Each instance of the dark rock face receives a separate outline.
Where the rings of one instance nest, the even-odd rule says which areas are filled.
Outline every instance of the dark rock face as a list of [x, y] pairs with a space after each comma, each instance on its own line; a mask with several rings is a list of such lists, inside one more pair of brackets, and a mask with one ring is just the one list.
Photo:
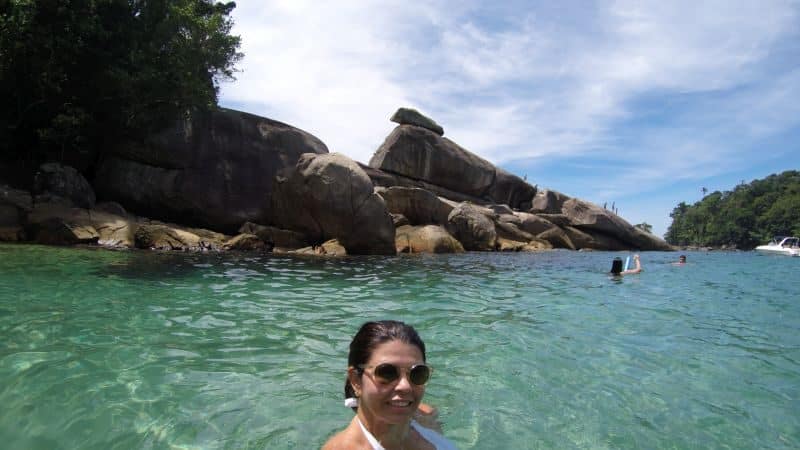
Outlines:
[[432, 119], [418, 112], [417, 110], [408, 108], [399, 108], [390, 119], [390, 121], [403, 125], [411, 125], [421, 127], [429, 130], [440, 136], [443, 136], [444, 132], [443, 128]]
[[236, 111], [224, 110], [194, 117], [154, 136], [141, 144], [127, 143], [111, 150], [114, 156], [105, 159], [98, 169], [94, 185], [99, 198], [121, 202], [128, 210], [149, 217], [233, 232], [245, 221], [264, 222], [264, 218], [270, 216], [269, 205], [275, 176], [280, 170], [294, 166], [302, 153], [327, 153], [328, 149], [320, 140], [303, 131], [280, 122]]
[[55, 197], [70, 201], [75, 206], [90, 209], [94, 207], [96, 200], [95, 193], [88, 182], [76, 169], [56, 163], [47, 163], [40, 166], [39, 171], [36, 173], [34, 181], [34, 194], [43, 200], [48, 200]]
[[273, 197], [271, 223], [283, 228], [299, 231], [307, 235], [315, 243], [334, 238], [339, 240], [349, 254], [395, 254], [395, 228], [391, 217], [382, 198], [375, 194], [371, 180], [356, 163], [341, 154], [305, 154], [300, 159], [295, 168], [286, 170], [277, 180]]
[[493, 165], [464, 149], [455, 143], [428, 130], [414, 126], [400, 125], [389, 135], [370, 161], [369, 165], [374, 168], [424, 181], [472, 196], [483, 197], [494, 183], [495, 177], [495, 169]]

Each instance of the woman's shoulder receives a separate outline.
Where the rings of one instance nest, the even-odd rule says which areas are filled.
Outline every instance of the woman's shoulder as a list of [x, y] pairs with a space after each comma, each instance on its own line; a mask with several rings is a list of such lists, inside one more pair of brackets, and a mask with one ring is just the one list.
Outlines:
[[363, 439], [363, 434], [358, 430], [357, 434], [351, 423], [348, 427], [340, 431], [333, 436], [322, 446], [322, 450], [347, 450], [355, 448], [360, 448], [359, 439]]

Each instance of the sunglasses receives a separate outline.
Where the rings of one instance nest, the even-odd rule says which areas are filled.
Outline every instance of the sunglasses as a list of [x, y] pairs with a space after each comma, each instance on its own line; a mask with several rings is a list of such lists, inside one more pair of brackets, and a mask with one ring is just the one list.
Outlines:
[[401, 371], [407, 371], [408, 380], [413, 384], [418, 386], [422, 386], [426, 384], [430, 378], [432, 372], [432, 368], [425, 364], [417, 364], [408, 369], [402, 368], [389, 363], [382, 363], [375, 366], [371, 366], [362, 364], [358, 366], [361, 369], [374, 368], [372, 375], [375, 381], [381, 384], [390, 384], [398, 380], [401, 376]]

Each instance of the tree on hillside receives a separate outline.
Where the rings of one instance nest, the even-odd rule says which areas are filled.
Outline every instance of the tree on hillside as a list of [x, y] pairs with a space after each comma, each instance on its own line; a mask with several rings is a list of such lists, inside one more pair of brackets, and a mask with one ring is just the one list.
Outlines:
[[206, 109], [216, 107], [219, 81], [232, 78], [235, 63], [241, 58], [239, 37], [230, 35], [232, 24], [230, 15], [235, 3], [218, 3], [208, 0], [7, 0], [0, 3], [0, 92], [4, 101], [0, 105], [0, 159], [23, 158], [34, 162], [46, 159], [89, 160], [108, 143], [125, 136], [137, 136], [170, 123], [192, 109]]
[[761, 180], [755, 180], [749, 184], [741, 183], [732, 190], [721, 193], [717, 191], [706, 196], [700, 201], [690, 206], [682, 202], [674, 208], [670, 216], [673, 220], [665, 235], [667, 242], [674, 245], [731, 246], [748, 249], [766, 241], [775, 235], [800, 235], [800, 171], [787, 171], [777, 175], [771, 175]]
[[640, 229], [648, 233], [651, 233], [652, 231], [652, 225], [651, 225], [646, 222], [645, 222], [638, 224], [634, 225], [635, 227]]

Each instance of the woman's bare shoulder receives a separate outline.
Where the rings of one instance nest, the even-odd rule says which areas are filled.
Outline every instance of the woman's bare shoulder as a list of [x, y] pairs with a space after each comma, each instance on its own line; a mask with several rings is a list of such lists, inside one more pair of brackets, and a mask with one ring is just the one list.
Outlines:
[[359, 438], [363, 438], [363, 434], [358, 429], [356, 434], [352, 422], [348, 427], [332, 436], [322, 447], [322, 450], [346, 450], [360, 448]]

